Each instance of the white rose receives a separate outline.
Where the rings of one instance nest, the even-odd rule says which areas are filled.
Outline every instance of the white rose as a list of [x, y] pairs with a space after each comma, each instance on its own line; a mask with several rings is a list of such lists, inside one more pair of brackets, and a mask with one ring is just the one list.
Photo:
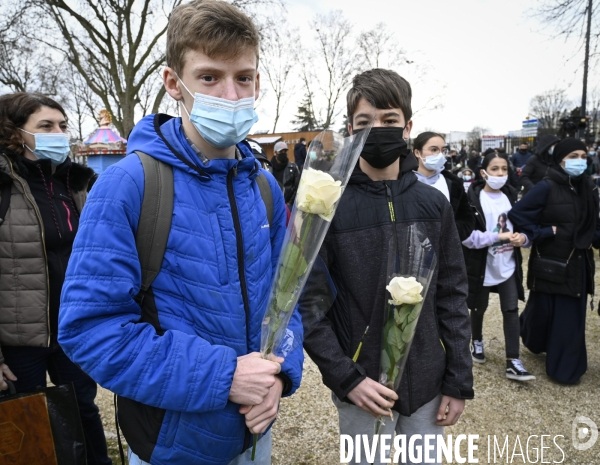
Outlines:
[[394, 277], [386, 288], [392, 297], [390, 303], [394, 305], [411, 304], [415, 304], [420, 303], [423, 299], [422, 295], [423, 287], [414, 277], [405, 278], [401, 277]]
[[335, 181], [333, 177], [323, 171], [307, 168], [303, 172], [298, 188], [296, 200], [298, 209], [306, 213], [317, 214], [322, 218], [329, 222], [333, 217], [335, 204], [340, 199], [342, 192], [342, 188], [341, 181]]

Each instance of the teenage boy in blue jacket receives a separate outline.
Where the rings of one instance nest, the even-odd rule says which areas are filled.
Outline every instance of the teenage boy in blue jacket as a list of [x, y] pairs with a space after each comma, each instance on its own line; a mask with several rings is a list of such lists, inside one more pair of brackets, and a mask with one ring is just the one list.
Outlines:
[[[62, 295], [59, 340], [67, 355], [99, 383], [119, 395], [119, 421], [130, 448], [130, 464], [219, 465], [247, 463], [253, 435], [259, 435], [256, 463], [270, 464], [271, 438], [267, 430], [276, 417], [280, 396], [292, 394], [300, 383], [303, 358], [301, 344], [284, 358], [269, 361], [260, 358], [260, 331], [271, 283], [285, 231], [286, 210], [281, 192], [272, 176], [260, 168], [249, 147], [242, 142], [257, 118], [252, 105], [259, 92], [258, 57], [260, 35], [248, 16], [224, 1], [195, 1], [177, 7], [170, 16], [167, 38], [167, 65], [163, 77], [167, 93], [180, 103], [182, 118], [153, 114], [142, 119], [130, 134], [127, 157], [107, 170], [95, 185], [82, 216]], [[141, 151], [173, 167], [174, 198], [171, 228], [161, 269], [145, 299], [157, 309], [158, 322], [149, 324], [135, 298], [140, 291], [141, 273], [135, 240], [144, 192], [144, 170], [135, 151]], [[256, 179], [261, 172], [267, 177], [272, 192], [273, 214], [270, 224]], [[295, 314], [290, 328], [296, 337], [302, 338], [300, 319]]]

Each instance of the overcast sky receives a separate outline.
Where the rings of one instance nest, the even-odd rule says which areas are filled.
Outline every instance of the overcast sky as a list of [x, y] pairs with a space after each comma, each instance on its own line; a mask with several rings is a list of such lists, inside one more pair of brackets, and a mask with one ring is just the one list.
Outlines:
[[[520, 129], [522, 120], [528, 115], [530, 99], [535, 95], [555, 87], [567, 89], [569, 97], [578, 105], [581, 98], [583, 52], [576, 54], [578, 44], [574, 40], [566, 43], [562, 38], [553, 38], [553, 31], [545, 28], [530, 12], [539, 2], [532, 0], [424, 0], [417, 1], [392, 0], [287, 0], [287, 8], [291, 26], [301, 27], [303, 43], [310, 44], [310, 19], [317, 13], [324, 14], [331, 10], [341, 9], [358, 31], [369, 29], [383, 21], [396, 34], [399, 46], [406, 50], [410, 59], [411, 53], [428, 62], [432, 78], [445, 84], [442, 101], [445, 108], [418, 114], [414, 118], [415, 132], [431, 129], [445, 132], [454, 131], [468, 131], [477, 125], [490, 128], [490, 134], [503, 134], [510, 130]], [[258, 108], [260, 120], [253, 130], [272, 128], [272, 113], [268, 96]], [[298, 99], [292, 99], [284, 110], [278, 131], [292, 129], [291, 121], [297, 109]], [[439, 83], [414, 88], [414, 101], [425, 101], [430, 93], [439, 91]], [[588, 88], [593, 90], [599, 83], [595, 74], [591, 72]], [[286, 29], [287, 25], [272, 25]]]

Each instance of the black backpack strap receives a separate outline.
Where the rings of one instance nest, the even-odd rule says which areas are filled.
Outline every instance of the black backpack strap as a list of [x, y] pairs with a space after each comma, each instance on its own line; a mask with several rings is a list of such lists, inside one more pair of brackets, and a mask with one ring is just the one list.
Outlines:
[[11, 195], [11, 189], [12, 183], [8, 183], [3, 185], [0, 191], [0, 225], [3, 224], [10, 205]]
[[141, 293], [147, 292], [160, 271], [171, 227], [174, 196], [174, 184], [172, 167], [140, 151], [135, 151], [142, 163], [144, 170], [144, 196], [139, 221], [136, 237], [136, 244], [142, 272], [142, 280]]
[[270, 187], [269, 183], [264, 173], [260, 173], [256, 179], [258, 184], [261, 196], [266, 208], [268, 222], [270, 227], [272, 224], [274, 207], [273, 200], [272, 191]]

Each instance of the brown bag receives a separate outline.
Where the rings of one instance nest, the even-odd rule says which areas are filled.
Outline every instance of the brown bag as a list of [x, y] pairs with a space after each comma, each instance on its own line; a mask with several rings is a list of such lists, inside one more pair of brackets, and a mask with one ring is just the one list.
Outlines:
[[0, 398], [0, 465], [78, 465], [86, 463], [84, 438], [77, 404], [72, 385], [67, 385], [38, 389], [34, 392], [17, 394], [13, 384], [9, 381], [10, 393]]

